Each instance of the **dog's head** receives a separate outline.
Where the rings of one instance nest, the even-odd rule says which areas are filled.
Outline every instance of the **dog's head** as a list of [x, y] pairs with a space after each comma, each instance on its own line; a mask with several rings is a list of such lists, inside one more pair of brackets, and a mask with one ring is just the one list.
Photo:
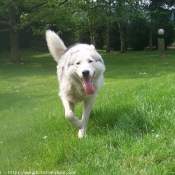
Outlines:
[[64, 56], [65, 56], [67, 61], [68, 61], [66, 65], [68, 65], [67, 70], [67, 75], [72, 78], [76, 81], [81, 82], [86, 94], [89, 95], [93, 94], [95, 90], [93, 85], [97, 78], [102, 75], [105, 69], [103, 60], [99, 54], [98, 54], [93, 45], [81, 44], [77, 44], [72, 47], [67, 49]]

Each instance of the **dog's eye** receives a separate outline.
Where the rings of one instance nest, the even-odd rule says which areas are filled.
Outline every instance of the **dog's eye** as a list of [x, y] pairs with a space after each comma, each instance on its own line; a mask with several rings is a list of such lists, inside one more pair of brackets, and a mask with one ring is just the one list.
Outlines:
[[99, 59], [97, 60], [95, 61], [97, 62], [101, 62], [103, 61]]
[[93, 61], [94, 60], [89, 60], [88, 63], [92, 63]]
[[80, 62], [77, 62], [76, 65], [80, 65]]

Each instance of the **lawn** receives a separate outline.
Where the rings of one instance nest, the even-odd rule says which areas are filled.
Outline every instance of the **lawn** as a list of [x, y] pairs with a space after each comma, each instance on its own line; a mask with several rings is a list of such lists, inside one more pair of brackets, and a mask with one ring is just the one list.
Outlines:
[[[149, 52], [129, 52], [122, 54], [115, 52], [108, 54], [100, 50], [100, 52], [106, 64], [105, 81], [103, 86], [99, 93], [90, 117], [88, 128], [88, 136], [80, 140], [77, 136], [77, 129], [74, 129], [66, 120], [64, 116], [64, 110], [61, 101], [58, 96], [58, 86], [56, 74], [56, 64], [48, 53], [41, 53], [30, 50], [21, 50], [21, 57], [24, 62], [21, 64], [13, 64], [8, 61], [11, 53], [7, 52], [0, 53], [0, 174], [65, 174], [88, 175], [171, 175], [175, 174], [175, 50], [166, 51], [166, 58], [157, 58], [157, 51]], [[78, 104], [75, 112], [80, 118], [82, 111], [82, 104]]]

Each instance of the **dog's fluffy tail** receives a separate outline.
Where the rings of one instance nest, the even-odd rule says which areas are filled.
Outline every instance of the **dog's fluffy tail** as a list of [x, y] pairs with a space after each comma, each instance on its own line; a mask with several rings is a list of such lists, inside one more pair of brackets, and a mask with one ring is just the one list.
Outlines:
[[66, 47], [60, 37], [54, 32], [50, 30], [47, 30], [46, 33], [46, 39], [49, 50], [53, 57], [56, 62], [58, 62], [61, 57], [64, 53], [67, 48]]

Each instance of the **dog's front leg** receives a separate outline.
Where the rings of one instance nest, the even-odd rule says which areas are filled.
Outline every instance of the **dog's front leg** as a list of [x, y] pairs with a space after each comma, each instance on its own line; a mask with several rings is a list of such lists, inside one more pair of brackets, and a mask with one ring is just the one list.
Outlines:
[[84, 106], [82, 118], [81, 123], [82, 121], [82, 128], [79, 130], [78, 135], [79, 138], [83, 138], [86, 134], [87, 125], [89, 120], [89, 116], [93, 106], [95, 98], [95, 94], [92, 98], [85, 101], [84, 102]]
[[73, 127], [74, 125], [74, 127], [79, 129], [83, 127], [82, 126], [81, 120], [80, 120], [75, 116], [74, 111], [75, 104], [68, 101], [69, 100], [63, 99], [62, 100], [65, 110], [65, 116], [69, 122], [70, 122]]

